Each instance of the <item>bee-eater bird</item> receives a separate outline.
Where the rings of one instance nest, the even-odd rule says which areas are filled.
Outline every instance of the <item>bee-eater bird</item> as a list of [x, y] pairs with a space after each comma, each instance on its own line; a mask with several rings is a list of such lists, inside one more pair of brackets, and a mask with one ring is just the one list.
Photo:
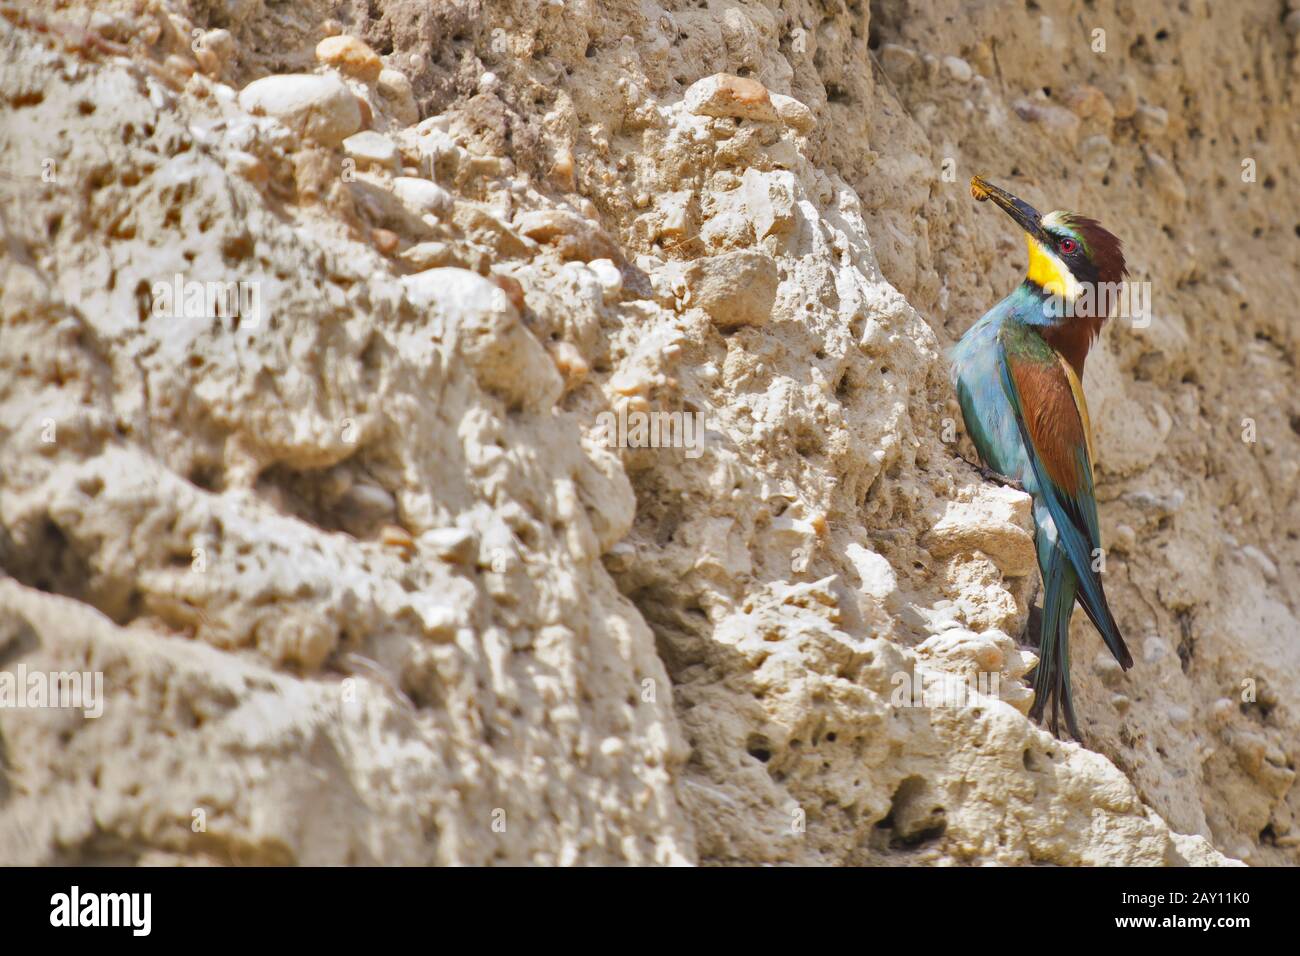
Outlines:
[[1133, 662], [1109, 607], [1094, 559], [1102, 553], [1095, 496], [1089, 420], [1081, 384], [1085, 358], [1109, 313], [1107, 292], [1117, 289], [1127, 272], [1120, 240], [1094, 220], [1060, 210], [1044, 215], [1006, 191], [975, 177], [970, 184], [976, 201], [994, 200], [1026, 233], [1029, 252], [1028, 275], [1016, 289], [974, 324], [951, 350], [952, 372], [965, 425], [984, 467], [1019, 484], [1032, 496], [1037, 557], [1043, 581], [1043, 610], [1032, 719], [1041, 720], [1048, 698], [1053, 700], [1051, 731], [1059, 735], [1059, 710], [1063, 708], [1070, 735], [1081, 740], [1072, 703], [1069, 672], [1068, 627], [1075, 601], [1079, 602], [1124, 670]]

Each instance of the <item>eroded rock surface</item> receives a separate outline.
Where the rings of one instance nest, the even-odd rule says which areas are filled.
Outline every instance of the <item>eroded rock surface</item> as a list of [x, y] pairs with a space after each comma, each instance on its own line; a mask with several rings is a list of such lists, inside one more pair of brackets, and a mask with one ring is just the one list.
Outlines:
[[[918, 14], [904, 4], [540, 2], [204, 3], [129, 1], [0, 17], [0, 171], [6, 191], [0, 309], [0, 670], [102, 672], [104, 710], [0, 709], [0, 858], [3, 862], [1145, 864], [1296, 863], [1300, 835], [1295, 777], [1300, 679], [1295, 323], [1285, 307], [1297, 291], [1296, 42], [1267, 3], [1177, 9], [1074, 2], [976, 10], [943, 1]], [[1151, 323], [1111, 322], [1088, 365], [1109, 595], [1139, 663], [1120, 673], [1081, 613], [1074, 622], [1075, 694], [1088, 745], [1057, 741], [1026, 718], [1033, 653], [1020, 639], [1037, 586], [1027, 499], [972, 470], [942, 352], [1020, 277], [1024, 247], [1008, 222], [969, 200], [965, 182], [978, 171], [1040, 205], [1094, 213], [1125, 239], [1134, 279], [1151, 282]], [[610, 447], [610, 424], [648, 411], [703, 416], [694, 447]]]

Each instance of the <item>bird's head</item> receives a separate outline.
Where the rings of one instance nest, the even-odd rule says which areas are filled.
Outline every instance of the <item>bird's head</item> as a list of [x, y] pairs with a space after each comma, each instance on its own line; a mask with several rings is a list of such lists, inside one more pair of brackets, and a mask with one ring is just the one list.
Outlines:
[[1026, 202], [977, 176], [971, 179], [971, 195], [978, 201], [991, 200], [1006, 212], [1026, 233], [1029, 251], [1029, 266], [1027, 279], [1049, 295], [1062, 297], [1069, 302], [1076, 300], [1087, 285], [1096, 297], [1101, 286], [1112, 288], [1122, 281], [1127, 272], [1121, 241], [1093, 219], [1060, 210], [1042, 215]]

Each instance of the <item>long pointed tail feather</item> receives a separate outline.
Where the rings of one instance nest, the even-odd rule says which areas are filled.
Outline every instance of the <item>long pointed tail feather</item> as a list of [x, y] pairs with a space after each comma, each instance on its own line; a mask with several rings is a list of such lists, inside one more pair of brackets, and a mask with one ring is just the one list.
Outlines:
[[1032, 718], [1041, 722], [1049, 699], [1052, 704], [1051, 731], [1059, 737], [1059, 715], [1063, 710], [1068, 731], [1076, 740], [1081, 738], [1073, 705], [1069, 668], [1069, 619], [1079, 590], [1078, 579], [1070, 562], [1059, 548], [1052, 547], [1046, 557], [1047, 566], [1043, 570], [1043, 610], [1039, 654], [1040, 658], [1035, 674], [1035, 700], [1030, 712]]
[[1098, 589], [1100, 596], [1099, 606], [1084, 590], [1079, 592], [1079, 602], [1118, 662], [1125, 671], [1133, 666], [1133, 659], [1126, 645], [1110, 610], [1104, 594], [1100, 589], [1100, 584], [1098, 580]]
[[1060, 630], [1058, 641], [1058, 658], [1060, 687], [1057, 694], [1061, 699], [1069, 733], [1077, 740], [1083, 740], [1077, 722], [1073, 704], [1070, 674], [1069, 645], [1069, 629], [1070, 613], [1073, 608], [1073, 600], [1063, 612], [1059, 624]]
[[[1058, 521], [1045, 495], [1041, 510], [1049, 515], [1059, 537], [1053, 546], [1054, 559], [1069, 564], [1074, 580], [1077, 598], [1107, 646], [1123, 669], [1127, 670], [1132, 666], [1133, 660], [1107, 602], [1100, 574], [1092, 565], [1094, 555], [1087, 550], [1087, 544], [1077, 527], [1066, 521]], [[1036, 506], [1035, 521], [1041, 526], [1043, 519]], [[1040, 569], [1043, 560], [1040, 554]]]

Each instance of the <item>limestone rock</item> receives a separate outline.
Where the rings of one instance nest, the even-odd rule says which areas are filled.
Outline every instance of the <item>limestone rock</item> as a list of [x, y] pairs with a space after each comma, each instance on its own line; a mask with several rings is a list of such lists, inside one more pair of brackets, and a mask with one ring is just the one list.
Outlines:
[[1167, 111], [1160, 107], [1146, 103], [1140, 103], [1133, 119], [1139, 131], [1144, 137], [1151, 138], [1160, 136], [1168, 126], [1168, 116]]
[[693, 262], [686, 274], [689, 291], [687, 304], [704, 309], [715, 325], [724, 331], [744, 326], [760, 326], [767, 323], [771, 315], [779, 282], [776, 262], [768, 256], [757, 252], [737, 251]]
[[380, 95], [388, 105], [393, 116], [400, 125], [408, 127], [419, 121], [419, 113], [411, 83], [408, 77], [399, 70], [384, 68], [378, 75], [377, 88]]
[[452, 207], [452, 196], [444, 189], [437, 184], [417, 177], [399, 176], [394, 179], [392, 184], [395, 195], [412, 209], [420, 213], [430, 213], [436, 215], [446, 214]]
[[697, 81], [687, 91], [685, 97], [686, 108], [697, 115], [753, 120], [759, 122], [776, 122], [780, 118], [767, 89], [757, 80], [725, 74], [717, 74]]
[[795, 98], [781, 94], [770, 94], [771, 101], [783, 123], [789, 127], [799, 132], [804, 133], [810, 132], [816, 125], [816, 118], [808, 107]]
[[333, 76], [323, 76], [286, 74], [266, 77], [248, 84], [239, 94], [239, 104], [245, 111], [274, 117], [300, 136], [308, 137], [328, 146], [336, 146], [361, 128], [362, 118], [357, 99], [342, 81]]
[[342, 144], [345, 155], [354, 160], [361, 166], [379, 166], [395, 170], [400, 168], [400, 154], [396, 145], [391, 139], [374, 131], [364, 130], [345, 139]]
[[1050, 103], [1044, 103], [1021, 99], [1014, 104], [1015, 113], [1023, 120], [1041, 125], [1048, 135], [1071, 145], [1075, 142], [1080, 126], [1079, 117], [1069, 110]]
[[373, 82], [379, 79], [383, 65], [378, 56], [363, 41], [348, 35], [329, 36], [319, 42], [315, 51], [316, 57], [319, 62], [335, 67], [348, 74], [366, 82]]
[[436, 268], [407, 277], [403, 281], [412, 304], [442, 323], [447, 341], [473, 366], [477, 378], [484, 388], [502, 395], [509, 402], [537, 410], [549, 408], [560, 395], [560, 381], [557, 372], [541, 346], [520, 322], [518, 313], [505, 292], [493, 282], [467, 270], [455, 268]]
[[1032, 530], [1031, 499], [1023, 493], [1004, 488], [987, 490], [972, 502], [951, 501], [945, 506], [944, 513], [922, 540], [935, 556], [945, 557], [960, 551], [979, 550], [990, 556], [1004, 574], [1016, 577], [1031, 574], [1037, 567]]
[[[0, 861], [20, 864], [837, 865], [1293, 865], [1300, 861], [1298, 615], [1300, 440], [1294, 425], [1293, 319], [1296, 202], [1285, 164], [1297, 147], [1286, 55], [1294, 18], [1263, 2], [1131, 6], [1124, 34], [1093, 35], [1089, 4], [1068, 0], [1027, 17], [896, 4], [635, 4], [441, 4], [431, 22], [427, 0], [338, 5], [349, 32], [384, 43], [382, 63], [313, 4], [68, 1], [31, 18], [0, 17], [7, 249], [0, 263], [0, 671], [99, 672], [104, 709], [0, 707]], [[1081, 611], [1070, 621], [1074, 695], [1086, 742], [1059, 741], [1027, 718], [1034, 651], [1020, 640], [1040, 591], [1025, 496], [979, 477], [947, 372], [945, 350], [1020, 277], [1024, 241], [1007, 217], [968, 198], [978, 172], [1037, 206], [1094, 216], [1122, 238], [1146, 310], [1109, 321], [1087, 362], [1106, 593], [1137, 661], [1122, 673]]]

